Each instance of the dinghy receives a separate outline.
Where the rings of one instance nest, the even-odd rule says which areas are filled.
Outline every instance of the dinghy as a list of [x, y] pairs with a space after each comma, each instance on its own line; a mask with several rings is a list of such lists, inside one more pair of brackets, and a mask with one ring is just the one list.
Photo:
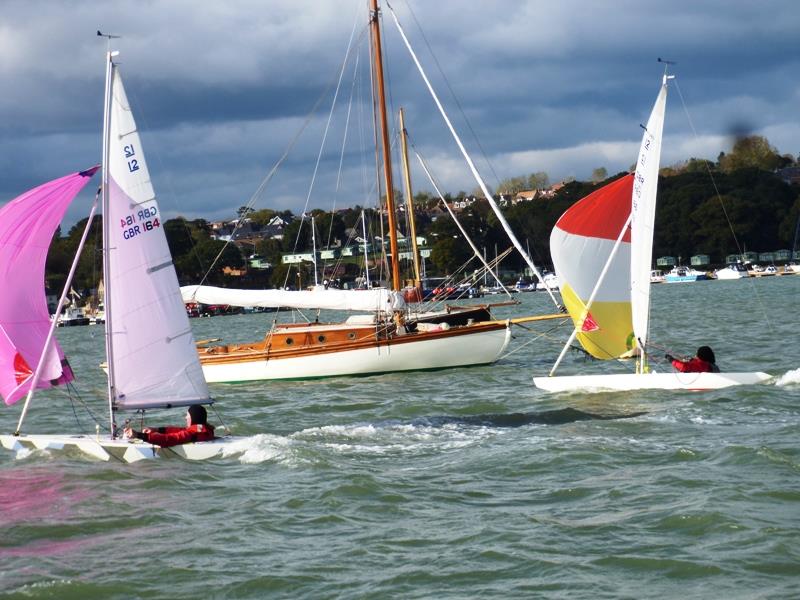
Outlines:
[[[558, 221], [551, 234], [551, 252], [555, 268], [561, 279], [562, 298], [574, 324], [574, 330], [548, 376], [533, 378], [535, 387], [552, 392], [590, 392], [612, 390], [662, 389], [669, 390], [705, 390], [763, 382], [771, 377], [761, 372], [719, 373], [656, 373], [649, 363], [648, 340], [650, 317], [650, 278], [658, 175], [668, 82], [672, 77], [665, 71], [660, 90], [644, 131], [635, 173], [626, 175], [604, 186], [570, 207]], [[575, 338], [588, 353], [601, 360], [635, 358], [635, 373], [560, 376], [553, 375]]]
[[[107, 395], [110, 426], [101, 434], [99, 422], [95, 431], [84, 434], [42, 435], [22, 433], [22, 424], [35, 390], [65, 384], [73, 379], [72, 370], [54, 335], [56, 323], [49, 320], [44, 289], [45, 260], [50, 241], [69, 204], [98, 167], [47, 183], [13, 200], [0, 210], [0, 257], [4, 292], [0, 298], [0, 391], [7, 405], [26, 397], [16, 432], [0, 436], [0, 441], [6, 449], [76, 450], [101, 460], [118, 459], [130, 463], [164, 454], [196, 460], [222, 456], [235, 440], [229, 437], [163, 449], [138, 440], [121, 439], [117, 420], [121, 411], [140, 411], [212, 403], [195, 348], [195, 343], [184, 306], [139, 136], [113, 52], [107, 53], [103, 150], [102, 204], [103, 214], [103, 268], [105, 288], [105, 334], [108, 375]], [[64, 289], [69, 290], [78, 260], [98, 205], [96, 199]], [[60, 314], [67, 296], [63, 293], [56, 314]]]

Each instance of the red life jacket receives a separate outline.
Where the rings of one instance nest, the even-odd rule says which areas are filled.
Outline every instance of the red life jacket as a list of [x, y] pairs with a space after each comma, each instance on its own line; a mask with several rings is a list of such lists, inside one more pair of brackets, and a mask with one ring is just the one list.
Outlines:
[[196, 442], [209, 441], [214, 439], [214, 427], [210, 425], [193, 424], [186, 428], [178, 427], [163, 427], [144, 434], [146, 442], [163, 447], [167, 447]]
[[713, 364], [696, 357], [694, 357], [688, 361], [681, 361], [676, 359], [672, 361], [672, 364], [678, 371], [690, 373], [713, 372], [718, 371]]

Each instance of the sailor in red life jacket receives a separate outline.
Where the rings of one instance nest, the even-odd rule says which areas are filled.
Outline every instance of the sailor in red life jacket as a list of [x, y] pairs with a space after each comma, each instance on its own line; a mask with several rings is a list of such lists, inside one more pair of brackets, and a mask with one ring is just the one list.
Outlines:
[[665, 354], [665, 359], [671, 362], [673, 367], [679, 371], [689, 373], [712, 372], [719, 372], [719, 368], [717, 367], [713, 350], [707, 346], [700, 346], [697, 351], [696, 356], [686, 361], [677, 359], [669, 354]]
[[148, 443], [162, 447], [169, 447], [194, 442], [209, 441], [214, 439], [214, 426], [207, 424], [207, 413], [203, 405], [193, 405], [188, 408], [186, 415], [186, 427], [175, 427], [145, 428], [140, 432], [126, 427], [123, 434], [128, 438], [138, 438]]

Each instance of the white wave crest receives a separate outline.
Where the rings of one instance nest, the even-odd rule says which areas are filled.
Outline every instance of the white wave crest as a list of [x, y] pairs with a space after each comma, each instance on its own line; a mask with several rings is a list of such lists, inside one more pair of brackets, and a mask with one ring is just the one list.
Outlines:
[[798, 368], [787, 372], [783, 375], [779, 377], [775, 383], [775, 385], [780, 386], [786, 386], [791, 385], [800, 384], [800, 368]]
[[223, 457], [239, 457], [240, 462], [247, 464], [255, 464], [272, 461], [281, 462], [289, 455], [291, 442], [285, 437], [267, 434], [259, 434], [254, 436], [243, 438], [227, 446], [224, 451]]
[[313, 444], [338, 454], [412, 454], [434, 450], [450, 450], [466, 447], [479, 443], [488, 436], [498, 434], [488, 428], [480, 427], [465, 428], [455, 424], [448, 424], [437, 426], [421, 423], [384, 422], [379, 424], [367, 423], [322, 426], [306, 429], [291, 435], [292, 439]]

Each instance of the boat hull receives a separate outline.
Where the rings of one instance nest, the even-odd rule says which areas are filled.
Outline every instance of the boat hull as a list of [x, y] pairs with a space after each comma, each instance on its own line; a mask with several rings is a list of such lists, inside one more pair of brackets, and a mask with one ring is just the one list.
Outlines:
[[18, 452], [24, 450], [39, 450], [73, 452], [78, 451], [98, 460], [107, 461], [114, 459], [129, 463], [160, 457], [178, 457], [188, 460], [203, 460], [222, 457], [233, 453], [232, 446], [241, 438], [225, 437], [206, 442], [191, 443], [167, 448], [158, 447], [139, 440], [112, 439], [85, 435], [0, 435], [0, 444], [6, 449]]
[[706, 280], [707, 278], [706, 274], [696, 275], [669, 275], [669, 274], [665, 276], [665, 281], [668, 283], [672, 283], [693, 282], [697, 281]]
[[305, 379], [342, 376], [371, 375], [382, 373], [417, 370], [430, 370], [492, 363], [497, 360], [509, 343], [511, 334], [509, 323], [494, 323], [438, 331], [395, 336], [387, 339], [370, 340], [323, 347], [300, 349], [295, 353], [265, 351], [258, 353], [201, 356], [201, 364], [208, 383], [226, 383], [286, 379]]
[[700, 391], [719, 389], [739, 385], [747, 385], [763, 383], [772, 377], [764, 372], [697, 373], [673, 372], [669, 373], [586, 375], [572, 376], [534, 377], [533, 382], [537, 388], [550, 392], [575, 392], [586, 393], [612, 391], [629, 391], [645, 389]]

